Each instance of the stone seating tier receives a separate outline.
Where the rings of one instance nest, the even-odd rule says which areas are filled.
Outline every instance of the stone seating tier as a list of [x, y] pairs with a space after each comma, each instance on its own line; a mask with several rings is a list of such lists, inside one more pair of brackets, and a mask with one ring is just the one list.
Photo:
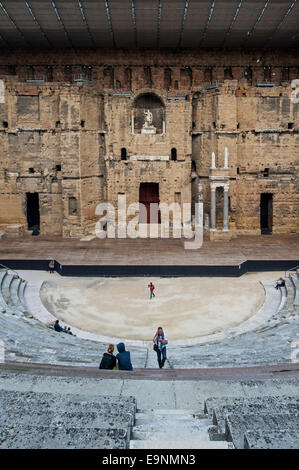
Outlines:
[[[274, 312], [271, 317], [264, 320], [262, 325], [249, 331], [214, 342], [183, 347], [171, 347], [171, 341], [168, 350], [168, 359], [167, 366], [175, 369], [180, 368], [227, 367], [275, 364], [291, 362], [292, 349], [291, 344], [299, 335], [299, 306], [294, 304], [297, 294], [298, 278], [296, 274], [286, 278], [286, 289], [282, 292], [286, 298]], [[27, 309], [24, 298], [27, 284], [10, 272], [0, 270], [0, 339], [5, 343], [5, 360], [10, 361], [45, 363], [65, 365], [98, 367], [102, 354], [108, 348], [106, 344], [76, 337], [62, 333], [57, 333], [35, 318]], [[130, 347], [131, 355], [134, 368], [149, 368], [157, 366], [154, 352], [141, 347]], [[280, 295], [272, 286], [268, 286], [268, 297]]]
[[[213, 419], [213, 425], [209, 429], [210, 438], [213, 440], [221, 440], [225, 439], [232, 442], [235, 448], [239, 449], [248, 448], [284, 448], [288, 448], [286, 441], [287, 436], [292, 436], [293, 445], [298, 442], [299, 436], [299, 396], [289, 396], [285, 395], [275, 396], [258, 396], [250, 398], [237, 397], [209, 398], [205, 401], [204, 409], [208, 416]], [[283, 432], [283, 442], [277, 447], [279, 432]], [[256, 431], [260, 431], [260, 434], [255, 434]]]
[[0, 430], [0, 448], [18, 449], [27, 448], [106, 448], [115, 449], [128, 448], [131, 431], [134, 421], [136, 409], [136, 401], [134, 397], [127, 397], [75, 394], [70, 394], [23, 392], [0, 390], [1, 421]]

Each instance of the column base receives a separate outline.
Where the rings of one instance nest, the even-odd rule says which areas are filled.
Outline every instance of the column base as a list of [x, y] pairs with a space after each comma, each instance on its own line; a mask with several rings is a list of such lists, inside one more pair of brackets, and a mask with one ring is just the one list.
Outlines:
[[215, 241], [228, 241], [232, 238], [232, 234], [230, 231], [210, 230], [210, 240]]

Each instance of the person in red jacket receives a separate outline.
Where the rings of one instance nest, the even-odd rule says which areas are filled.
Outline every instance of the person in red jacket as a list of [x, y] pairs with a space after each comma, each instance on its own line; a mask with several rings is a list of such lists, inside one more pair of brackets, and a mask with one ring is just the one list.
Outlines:
[[154, 291], [155, 287], [152, 283], [151, 281], [149, 285], [148, 286], [148, 287], [150, 290], [150, 299], [153, 299], [151, 298], [156, 296], [155, 295]]

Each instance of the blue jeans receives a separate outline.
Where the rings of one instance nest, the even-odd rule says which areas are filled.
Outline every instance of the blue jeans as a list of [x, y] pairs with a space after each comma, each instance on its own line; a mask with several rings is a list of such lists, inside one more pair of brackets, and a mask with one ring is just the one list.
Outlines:
[[153, 295], [155, 297], [154, 291], [150, 291], [150, 299], [152, 299]]
[[[166, 360], [166, 347], [165, 347], [163, 348], [161, 349], [163, 350], [158, 350], [157, 352], [157, 356], [159, 367], [161, 368], [163, 367]], [[162, 355], [162, 359], [161, 361], [161, 357]]]

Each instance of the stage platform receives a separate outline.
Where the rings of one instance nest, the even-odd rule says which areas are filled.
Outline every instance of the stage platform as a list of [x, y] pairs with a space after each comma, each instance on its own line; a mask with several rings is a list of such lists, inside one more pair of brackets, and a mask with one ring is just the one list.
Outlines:
[[149, 275], [162, 276], [238, 276], [250, 271], [287, 270], [299, 264], [299, 235], [286, 235], [241, 236], [226, 242], [221, 241], [205, 241], [200, 249], [188, 250], [184, 249], [184, 239], [95, 239], [88, 241], [82, 241], [75, 239], [64, 239], [60, 237], [30, 236], [19, 238], [8, 238], [0, 241], [0, 263], [15, 269], [47, 269], [49, 260], [55, 259], [55, 270], [62, 275], [75, 276], [145, 276]]

